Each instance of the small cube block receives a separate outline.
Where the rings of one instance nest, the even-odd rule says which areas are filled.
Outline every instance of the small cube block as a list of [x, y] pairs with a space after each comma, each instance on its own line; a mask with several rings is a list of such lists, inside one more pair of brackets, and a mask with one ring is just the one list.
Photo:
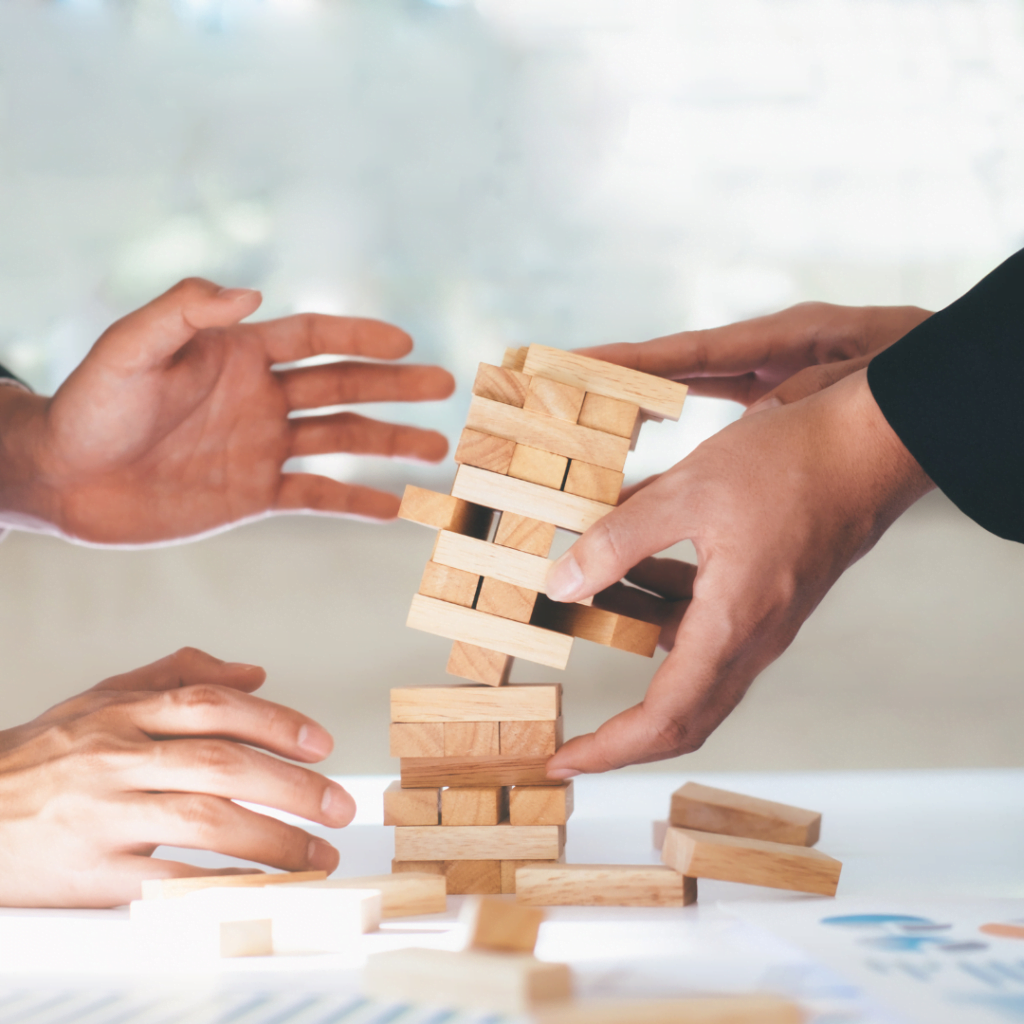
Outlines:
[[529, 623], [537, 600], [538, 592], [488, 577], [484, 577], [477, 597], [476, 610], [525, 623]]
[[384, 824], [400, 826], [415, 825], [438, 825], [440, 820], [439, 801], [440, 788], [403, 789], [397, 780], [388, 786], [384, 793]]
[[559, 749], [563, 742], [563, 719], [560, 717], [553, 721], [538, 722], [520, 721], [507, 721], [500, 723], [499, 741], [501, 754], [507, 756], [551, 756]]
[[596, 429], [622, 437], [632, 438], [638, 423], [640, 411], [639, 406], [623, 401], [588, 392], [585, 396], [577, 422], [581, 425]]
[[393, 723], [389, 725], [390, 757], [431, 757], [444, 756], [444, 723]]
[[586, 393], [580, 388], [537, 376], [529, 377], [529, 385], [523, 406], [526, 410], [547, 415], [571, 423], [576, 424]]
[[530, 378], [523, 373], [511, 367], [496, 367], [482, 362], [479, 366], [472, 390], [472, 394], [513, 406], [522, 407], [528, 390]]
[[574, 460], [570, 463], [563, 490], [567, 492], [613, 505], [618, 502], [624, 478], [623, 473]]
[[429, 561], [426, 566], [419, 589], [419, 594], [471, 608], [474, 602], [481, 577], [474, 574]]
[[573, 807], [573, 782], [569, 780], [558, 785], [542, 786], [516, 786], [511, 789], [509, 799], [509, 820], [512, 825], [564, 825], [572, 813]]
[[443, 723], [443, 757], [453, 757], [496, 756], [500, 753], [499, 736], [499, 723], [491, 721], [481, 722], [453, 722]]
[[514, 441], [467, 428], [462, 431], [454, 458], [455, 463], [470, 465], [501, 474], [508, 472], [516, 446]]
[[496, 533], [494, 543], [544, 557], [548, 557], [556, 530], [555, 525], [510, 512], [502, 512]]
[[504, 787], [471, 788], [449, 787], [441, 790], [441, 825], [446, 826], [476, 826], [497, 825], [508, 817], [508, 790]]
[[569, 461], [565, 456], [555, 454], [517, 443], [506, 475], [560, 491], [565, 476]]
[[478, 897], [464, 902], [460, 915], [460, 922], [468, 929], [466, 949], [477, 949], [508, 953], [533, 953], [540, 927], [544, 919], [544, 911], [501, 900]]
[[514, 659], [508, 655], [461, 641], [454, 641], [445, 670], [450, 674], [492, 686], [499, 686], [507, 684]]

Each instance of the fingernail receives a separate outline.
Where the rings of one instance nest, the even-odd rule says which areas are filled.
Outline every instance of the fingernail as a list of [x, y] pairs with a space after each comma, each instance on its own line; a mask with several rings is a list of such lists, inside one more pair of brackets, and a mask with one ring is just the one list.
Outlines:
[[297, 736], [297, 744], [300, 750], [318, 759], [326, 757], [333, 748], [333, 741], [330, 735], [319, 726], [304, 724], [300, 727]]
[[567, 552], [556, 561], [548, 572], [546, 587], [547, 596], [553, 600], [561, 602], [570, 602], [576, 600], [582, 591], [585, 583], [584, 576], [575, 558], [571, 552]]
[[251, 672], [256, 671], [263, 671], [262, 667], [247, 663], [231, 662], [233, 663], [226, 663], [225, 668], [231, 669], [237, 671]]
[[564, 781], [573, 778], [582, 774], [580, 771], [572, 769], [549, 769], [546, 776], [550, 779]]
[[741, 417], [757, 412], [763, 411], [781, 406], [783, 403], [777, 396], [769, 396], [755, 402], [744, 411]]
[[237, 301], [255, 295], [259, 295], [258, 291], [254, 289], [238, 288], [220, 288], [217, 294], [218, 298], [230, 301]]
[[334, 847], [322, 840], [314, 838], [309, 842], [307, 853], [307, 859], [310, 869], [319, 870], [333, 871], [337, 863], [338, 854]]

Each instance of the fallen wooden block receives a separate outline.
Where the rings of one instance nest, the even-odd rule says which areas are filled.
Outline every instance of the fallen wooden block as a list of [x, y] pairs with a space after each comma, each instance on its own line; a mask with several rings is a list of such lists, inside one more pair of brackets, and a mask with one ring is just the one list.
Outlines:
[[509, 368], [497, 367], [480, 362], [472, 390], [472, 394], [506, 404], [518, 407], [523, 407], [530, 379], [521, 372]]
[[803, 1024], [807, 1019], [798, 1004], [779, 996], [769, 995], [741, 995], [682, 998], [576, 1000], [536, 1012], [533, 1017], [534, 1024]]
[[556, 418], [574, 424], [576, 423], [585, 397], [585, 391], [577, 387], [541, 377], [529, 377], [529, 384], [523, 407], [528, 411]]
[[540, 1005], [570, 999], [572, 987], [570, 969], [565, 965], [539, 961], [530, 955], [476, 951], [455, 952], [446, 950], [409, 948], [371, 954], [363, 971], [362, 986], [365, 995], [395, 1000], [429, 1003], [452, 1008], [470, 1008], [505, 1013], [526, 1013]]
[[501, 686], [507, 684], [514, 659], [510, 655], [454, 640], [446, 667], [447, 673], [491, 686]]
[[548, 757], [513, 757], [500, 756], [464, 758], [404, 758], [400, 760], [402, 787], [415, 788], [442, 786], [467, 787], [525, 786], [560, 786], [559, 782], [547, 779], [546, 768]]
[[581, 425], [631, 439], [636, 432], [640, 414], [640, 406], [593, 393], [586, 393], [577, 422]]
[[512, 825], [564, 825], [571, 815], [573, 808], [573, 782], [569, 780], [556, 785], [536, 786], [518, 785], [511, 789], [509, 796], [509, 820]]
[[502, 512], [494, 539], [494, 544], [515, 549], [546, 558], [549, 553], [555, 534], [556, 528], [554, 524], [541, 521], [511, 512]]
[[499, 723], [491, 721], [479, 722], [455, 722], [441, 723], [444, 735], [442, 757], [481, 757], [496, 756], [500, 755], [499, 738]]
[[[553, 755], [563, 743], [563, 721], [561, 717], [553, 721], [501, 721], [499, 731], [499, 752], [502, 756], [525, 757], [545, 757]], [[437, 756], [435, 755], [409, 755], [413, 756]]]
[[522, 369], [528, 376], [539, 376], [581, 388], [585, 391], [639, 406], [645, 413], [674, 420], [679, 419], [687, 390], [685, 385], [648, 374], [574, 353], [537, 345], [530, 345]]
[[697, 883], [695, 878], [683, 876], [671, 868], [654, 865], [595, 865], [557, 864], [553, 865], [521, 867], [516, 873], [516, 901], [535, 906], [555, 905], [596, 906], [681, 907], [697, 902]]
[[475, 607], [479, 611], [523, 623], [530, 622], [538, 594], [537, 591], [485, 577], [482, 582]]
[[182, 897], [202, 890], [214, 888], [262, 887], [267, 886], [321, 880], [327, 877], [327, 872], [320, 870], [315, 871], [268, 873], [209, 875], [148, 880], [142, 882], [142, 899], [165, 899]]
[[498, 544], [443, 531], [438, 534], [433, 554], [433, 560], [441, 565], [452, 567], [476, 578], [483, 577], [535, 591], [540, 591], [544, 589], [548, 572], [552, 563], [550, 559]]
[[391, 757], [444, 757], [444, 723], [392, 723], [389, 727], [389, 752]]
[[569, 465], [563, 488], [566, 492], [613, 505], [618, 502], [624, 479], [623, 473], [573, 460]]
[[400, 518], [438, 529], [485, 538], [489, 535], [493, 514], [491, 509], [450, 496], [407, 484], [398, 514]]
[[584, 639], [651, 658], [656, 650], [661, 631], [659, 626], [602, 609], [581, 604], [565, 604], [549, 600], [544, 594], [539, 594], [530, 623], [545, 629]]
[[493, 509], [541, 521], [577, 533], [584, 532], [615, 507], [596, 501], [469, 466], [459, 466], [451, 492], [464, 500], [484, 504]]
[[398, 827], [395, 831], [395, 859], [402, 861], [436, 861], [526, 859], [556, 859], [563, 851], [565, 839], [565, 826], [531, 826], [515, 827], [508, 824], [494, 826], [448, 827], [444, 826], [422, 827]]
[[517, 445], [514, 441], [467, 428], [462, 431], [453, 460], [458, 464], [465, 464], [501, 474], [508, 474]]
[[272, 921], [265, 907], [256, 910], [251, 906], [225, 908], [219, 900], [212, 904], [195, 900], [198, 893], [169, 900], [147, 899], [132, 902], [129, 907], [133, 945], [153, 959], [205, 959], [274, 955]]
[[561, 684], [516, 684], [495, 688], [484, 688], [470, 685], [393, 688], [390, 692], [390, 709], [392, 722], [424, 722], [535, 721], [554, 720], [561, 716]]
[[433, 634], [501, 652], [513, 657], [519, 657], [554, 668], [562, 669], [566, 667], [572, 644], [571, 635], [503, 618], [417, 594], [413, 598], [406, 625]]
[[391, 783], [383, 793], [384, 825], [391, 826], [434, 825], [439, 824], [439, 787], [427, 788], [403, 789], [398, 781]]
[[346, 878], [333, 877], [320, 882], [296, 883], [306, 888], [342, 888], [380, 891], [382, 898], [382, 918], [390, 918], [442, 913], [447, 909], [445, 879], [439, 874], [431, 872], [402, 872], [404, 873]]
[[502, 900], [477, 897], [465, 902], [460, 913], [460, 921], [467, 930], [466, 948], [498, 952], [533, 953], [540, 928], [545, 916], [542, 911]]
[[661, 855], [664, 863], [687, 876], [713, 879], [834, 896], [836, 891], [842, 866], [839, 861], [811, 848], [669, 827]]
[[484, 826], [497, 825], [508, 818], [508, 790], [503, 787], [472, 788], [451, 787], [441, 790], [441, 825], [446, 827], [457, 826]]
[[395, 859], [392, 863], [392, 871], [396, 873], [417, 872], [431, 873], [442, 878], [449, 895], [467, 895], [472, 894], [497, 895], [502, 893], [503, 876], [501, 863], [495, 860], [403, 861]]
[[673, 826], [707, 832], [716, 833], [809, 847], [817, 843], [820, 833], [821, 813], [756, 798], [692, 782], [688, 782], [672, 794], [670, 820]]
[[545, 867], [565, 862], [564, 850], [558, 859], [552, 860], [504, 860], [500, 862], [501, 878], [501, 894], [514, 895], [516, 891], [516, 872], [519, 868], [536, 866]]

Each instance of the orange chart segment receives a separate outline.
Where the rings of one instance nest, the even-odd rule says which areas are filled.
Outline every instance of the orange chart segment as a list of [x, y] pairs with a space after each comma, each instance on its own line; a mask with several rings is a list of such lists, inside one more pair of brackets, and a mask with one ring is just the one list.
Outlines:
[[986, 935], [1024, 940], [1024, 925], [1018, 924], [991, 923], [980, 926], [979, 930]]

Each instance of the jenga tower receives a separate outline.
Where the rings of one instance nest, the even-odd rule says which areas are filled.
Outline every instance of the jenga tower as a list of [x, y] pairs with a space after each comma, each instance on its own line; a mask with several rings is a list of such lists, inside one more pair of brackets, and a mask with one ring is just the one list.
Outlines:
[[390, 750], [401, 759], [401, 780], [385, 793], [385, 824], [396, 825], [394, 871], [430, 871], [445, 874], [449, 894], [514, 892], [517, 867], [564, 859], [565, 827], [572, 810], [572, 783], [548, 783], [543, 765], [562, 743], [561, 684], [509, 685], [508, 679], [515, 656], [558, 669], [565, 668], [575, 636], [650, 657], [655, 650], [667, 603], [634, 588], [630, 607], [644, 606], [644, 621], [594, 607], [591, 602], [560, 605], [543, 594], [556, 527], [581, 534], [616, 505], [623, 480], [623, 466], [644, 418], [679, 419], [686, 390], [685, 385], [561, 350], [532, 346], [507, 350], [501, 367], [480, 364], [467, 421], [454, 458], [459, 465], [451, 496], [407, 486], [399, 516], [440, 530], [406, 624], [454, 640], [446, 671], [477, 683], [391, 690]]

